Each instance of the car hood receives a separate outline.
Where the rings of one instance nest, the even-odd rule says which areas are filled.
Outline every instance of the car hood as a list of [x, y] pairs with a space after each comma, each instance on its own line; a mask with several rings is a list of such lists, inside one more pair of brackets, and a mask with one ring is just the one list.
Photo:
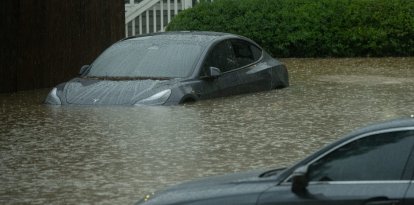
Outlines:
[[177, 83], [177, 79], [163, 80], [145, 79], [147, 80], [106, 80], [94, 79], [76, 78], [64, 84], [62, 95], [64, 104], [91, 105], [133, 105], [139, 101], [165, 89], [171, 88], [175, 84]]
[[198, 180], [188, 182], [173, 186], [150, 197], [148, 201], [139, 203], [138, 204], [153, 205], [184, 204], [199, 201], [209, 201], [213, 203], [218, 203], [218, 200], [233, 200], [228, 197], [238, 197], [242, 196], [244, 200], [252, 200], [252, 205], [256, 202], [258, 195], [271, 186], [275, 185], [280, 172], [276, 172], [270, 176], [264, 177], [259, 177], [265, 170], [257, 170], [259, 171], [254, 171], [230, 174], [221, 176], [209, 177]]

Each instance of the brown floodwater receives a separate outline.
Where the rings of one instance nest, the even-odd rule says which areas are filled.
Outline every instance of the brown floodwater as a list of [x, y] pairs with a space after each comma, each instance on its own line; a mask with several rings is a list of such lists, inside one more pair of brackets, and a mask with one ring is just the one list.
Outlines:
[[46, 106], [41, 104], [49, 90], [39, 90], [0, 95], [0, 204], [133, 204], [145, 194], [183, 181], [201, 177], [252, 169], [281, 167], [289, 165], [354, 129], [373, 122], [414, 115], [414, 58], [357, 58], [353, 59], [282, 59], [290, 71], [291, 87], [284, 89], [202, 101], [190, 105], [166, 107], [122, 107]]

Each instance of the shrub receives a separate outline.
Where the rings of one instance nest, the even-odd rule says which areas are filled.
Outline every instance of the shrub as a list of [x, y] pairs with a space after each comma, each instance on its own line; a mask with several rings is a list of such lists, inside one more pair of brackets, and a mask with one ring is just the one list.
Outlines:
[[166, 30], [198, 30], [234, 33], [248, 37], [254, 40], [275, 56], [284, 57], [329, 57], [378, 56], [412, 56], [414, 52], [414, 1], [409, 0], [283, 0], [216, 0], [211, 3], [203, 2], [191, 9], [186, 10], [177, 15], [168, 26]]

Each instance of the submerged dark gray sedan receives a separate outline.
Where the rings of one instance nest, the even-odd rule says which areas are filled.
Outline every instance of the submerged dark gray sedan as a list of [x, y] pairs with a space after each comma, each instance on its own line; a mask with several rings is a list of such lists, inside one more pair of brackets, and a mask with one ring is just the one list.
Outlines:
[[163, 191], [145, 196], [137, 205], [288, 205], [292, 204], [311, 205], [410, 205], [414, 204], [414, 118], [389, 121], [369, 126], [358, 130], [349, 134], [340, 140], [324, 148], [294, 165], [288, 168], [263, 171], [254, 171], [207, 178], [174, 186]]
[[45, 104], [63, 105], [67, 104], [86, 105], [173, 105], [205, 99], [280, 88], [289, 86], [288, 73], [286, 67], [267, 53], [258, 45], [250, 39], [233, 34], [210, 32], [169, 32], [128, 38], [114, 44], [104, 52], [89, 66], [82, 66], [80, 76], [54, 87], [45, 100]]

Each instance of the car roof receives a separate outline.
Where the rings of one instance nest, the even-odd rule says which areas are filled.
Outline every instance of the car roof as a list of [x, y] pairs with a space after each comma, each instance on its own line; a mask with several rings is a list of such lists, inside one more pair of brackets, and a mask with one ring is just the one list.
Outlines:
[[414, 130], [414, 116], [403, 118], [389, 120], [381, 122], [374, 123], [363, 127], [358, 129], [343, 136], [338, 140], [329, 144], [326, 146], [320, 149], [314, 153], [301, 160], [297, 163], [285, 170], [281, 178], [283, 179], [289, 175], [293, 171], [300, 166], [304, 164], [308, 163], [316, 157], [336, 147], [341, 144], [354, 138], [359, 136], [383, 131], [392, 130], [399, 130], [403, 129]]
[[218, 37], [227, 36], [232, 36], [237, 37], [239, 36], [234, 34], [221, 32], [205, 31], [170, 31], [168, 32], [162, 32], [147, 34], [133, 36], [125, 38], [124, 40], [129, 39], [142, 37], [149, 36], [169, 36], [173, 35], [175, 36], [180, 35], [187, 36], [194, 35]]
[[134, 36], [123, 39], [122, 41], [129, 40], [138, 39], [146, 37], [161, 39], [182, 40], [191, 40], [198, 43], [203, 44], [205, 44], [218, 39], [227, 38], [242, 38], [239, 36], [234, 34], [218, 32], [202, 31], [174, 31], [170, 32], [163, 32], [148, 34]]
[[414, 131], [414, 117], [408, 117], [406, 118], [394, 119], [381, 122], [372, 124], [356, 130], [344, 136], [343, 138], [346, 139], [350, 137], [366, 134], [367, 133], [371, 133], [384, 130], [398, 129], [407, 128], [412, 128]]
[[403, 118], [388, 120], [381, 122], [373, 123], [371, 124], [355, 130], [343, 136], [338, 140], [328, 145], [317, 152], [324, 152], [337, 146], [347, 141], [359, 136], [368, 135], [376, 133], [383, 132], [390, 130], [395, 130], [393, 131], [404, 129], [414, 130], [414, 118], [412, 117], [406, 117], [408, 118]]

